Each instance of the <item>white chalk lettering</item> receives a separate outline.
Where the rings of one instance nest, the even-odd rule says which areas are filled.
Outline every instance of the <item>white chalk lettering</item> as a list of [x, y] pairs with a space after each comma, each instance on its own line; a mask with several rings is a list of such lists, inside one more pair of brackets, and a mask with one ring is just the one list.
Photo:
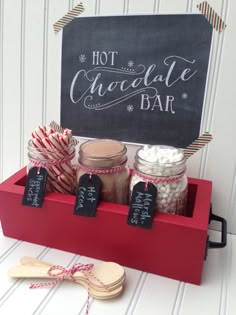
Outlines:
[[86, 189], [86, 188], [82, 186], [80, 187], [79, 188], [78, 195], [77, 204], [76, 208], [78, 209], [79, 208], [83, 208], [85, 195]]
[[101, 51], [103, 52], [97, 51], [93, 51], [93, 65], [107, 65], [108, 62], [111, 62], [109, 63], [112, 67], [114, 64], [114, 59], [115, 55], [118, 55], [118, 52], [116, 51], [107, 51], [109, 52]]
[[96, 194], [95, 187], [90, 187], [89, 185], [88, 190], [88, 195], [87, 200], [91, 202], [92, 203], [97, 199], [93, 196]]
[[[164, 66], [163, 70], [163, 65], [159, 68], [162, 69], [162, 74], [160, 71], [157, 64], [152, 64], [147, 67], [141, 64], [136, 67], [134, 71], [126, 71], [128, 70], [112, 67], [115, 63], [115, 58], [118, 54], [118, 51], [92, 51], [92, 64], [94, 68], [88, 70], [82, 69], [76, 72], [71, 82], [70, 91], [70, 98], [73, 104], [81, 104], [88, 109], [95, 110], [103, 110], [121, 103], [139, 94], [141, 95], [141, 101], [140, 110], [162, 111], [175, 114], [174, 103], [175, 98], [171, 95], [161, 96], [166, 98], [162, 99], [158, 92], [158, 87], [163, 86], [169, 88], [177, 84], [179, 81], [186, 82], [190, 80], [195, 76], [197, 72], [195, 63], [195, 59], [188, 59], [175, 55], [166, 57], [163, 61]], [[116, 97], [112, 99], [112, 97], [106, 97], [111, 93], [115, 93]], [[112, 81], [109, 77], [112, 72]], [[93, 103], [96, 98], [96, 105]], [[100, 102], [97, 101], [100, 98]]]

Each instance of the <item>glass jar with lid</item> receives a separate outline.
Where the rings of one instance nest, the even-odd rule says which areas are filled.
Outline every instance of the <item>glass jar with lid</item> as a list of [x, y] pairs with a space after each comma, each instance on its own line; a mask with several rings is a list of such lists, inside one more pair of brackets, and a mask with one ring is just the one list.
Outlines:
[[132, 192], [134, 185], [141, 181], [148, 183], [153, 183], [157, 189], [157, 193], [156, 206], [158, 211], [173, 214], [182, 215], [186, 215], [187, 190], [188, 186], [186, 171], [186, 159], [183, 151], [174, 147], [161, 145], [145, 145], [136, 152], [134, 166], [134, 170], [131, 178], [130, 187], [130, 191]]
[[80, 146], [78, 163], [79, 162], [77, 174], [77, 180], [78, 184], [81, 176], [86, 173], [91, 175], [95, 174], [98, 175], [101, 180], [101, 186], [100, 197], [103, 201], [121, 204], [128, 204], [129, 182], [129, 171], [127, 163], [127, 154], [126, 156], [127, 149], [125, 145], [118, 141], [110, 139], [96, 139], [94, 140], [90, 140], [84, 143]]

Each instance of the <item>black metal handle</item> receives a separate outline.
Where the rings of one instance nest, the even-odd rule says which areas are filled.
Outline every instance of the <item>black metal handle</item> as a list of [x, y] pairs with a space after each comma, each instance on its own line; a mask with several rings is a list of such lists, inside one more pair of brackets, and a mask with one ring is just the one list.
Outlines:
[[223, 218], [219, 216], [212, 213], [212, 206], [210, 210], [209, 222], [214, 221], [221, 222], [221, 227], [222, 225], [221, 232], [221, 242], [216, 242], [208, 240], [208, 248], [222, 248], [226, 246], [227, 242], [227, 221]]
[[221, 222], [221, 242], [217, 242], [211, 241], [209, 239], [209, 235], [207, 235], [206, 247], [205, 251], [205, 255], [204, 260], [206, 260], [209, 248], [222, 248], [226, 246], [227, 244], [227, 221], [223, 218], [219, 216], [212, 213], [212, 204], [210, 208], [209, 222], [214, 221]]

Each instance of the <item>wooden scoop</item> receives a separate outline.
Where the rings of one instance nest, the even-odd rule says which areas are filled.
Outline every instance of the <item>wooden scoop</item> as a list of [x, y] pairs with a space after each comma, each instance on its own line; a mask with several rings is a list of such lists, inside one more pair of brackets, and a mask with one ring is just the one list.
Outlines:
[[[114, 290], [118, 288], [125, 283], [125, 271], [124, 273], [120, 280], [113, 284], [107, 285], [104, 284], [97, 281], [95, 285], [95, 283], [90, 283], [90, 287], [97, 291], [103, 291], [105, 292]], [[38, 267], [52, 267], [53, 265], [46, 262], [44, 262], [34, 258], [25, 256], [26, 257], [22, 257], [20, 260], [21, 265], [33, 266]], [[80, 283], [81, 285], [86, 286], [88, 282], [82, 279], [80, 281], [79, 276], [77, 279], [76, 277], [76, 282]]]
[[[125, 279], [125, 272], [122, 266], [116, 263], [110, 262], [104, 262], [94, 267], [87, 272], [81, 273], [83, 272], [75, 272], [73, 276], [76, 281], [79, 280], [87, 281], [86, 276], [88, 277], [90, 282], [93, 287], [98, 288], [111, 287], [115, 285], [119, 285], [123, 283]], [[28, 257], [22, 257], [20, 260], [22, 267], [27, 266], [32, 268], [24, 271], [24, 268], [19, 268], [20, 266], [13, 267], [18, 269], [20, 273], [23, 271], [24, 275], [18, 277], [33, 277], [31, 274], [27, 275], [28, 273], [36, 271], [33, 267], [37, 267], [36, 269], [39, 271], [38, 276], [33, 276], [40, 278], [49, 278], [48, 272], [49, 268], [53, 266], [52, 264], [45, 262], [39, 260], [34, 258]], [[40, 276], [40, 269], [43, 272]], [[14, 277], [17, 277], [17, 273], [16, 272]], [[11, 272], [11, 268], [9, 272]], [[99, 281], [95, 279], [99, 279]]]
[[[113, 298], [117, 296], [121, 293], [123, 289], [122, 285], [124, 281], [124, 269], [119, 281], [118, 276], [123, 268], [117, 264], [113, 263], [103, 263], [91, 269], [92, 274], [96, 276], [104, 285], [98, 288], [101, 290], [96, 290], [96, 284], [94, 284], [95, 279], [88, 274], [87, 275], [91, 284], [88, 289], [85, 275], [80, 272], [76, 272], [73, 276], [77, 283], [81, 284], [83, 286], [88, 290], [89, 289], [91, 296], [97, 299], [106, 299]], [[24, 257], [20, 260], [23, 265], [16, 266], [9, 269], [8, 275], [12, 277], [37, 278], [55, 278], [55, 277], [48, 275], [48, 271], [52, 265], [45, 263], [39, 261], [31, 258]], [[113, 272], [116, 272], [116, 277], [112, 276]], [[112, 284], [111, 280], [109, 281], [110, 278], [116, 284]], [[112, 277], [109, 278], [109, 273]], [[121, 268], [116, 268], [119, 266]], [[106, 275], [105, 268], [107, 272]], [[68, 279], [70, 277], [65, 277]]]

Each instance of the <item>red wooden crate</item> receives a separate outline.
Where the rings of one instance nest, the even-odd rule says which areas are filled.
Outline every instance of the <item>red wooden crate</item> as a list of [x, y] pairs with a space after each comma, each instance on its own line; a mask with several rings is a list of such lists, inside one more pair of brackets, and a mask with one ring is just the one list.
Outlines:
[[73, 214], [75, 196], [56, 193], [46, 193], [42, 209], [21, 205], [26, 179], [26, 172], [25, 167], [12, 176], [0, 185], [0, 217], [4, 235], [10, 237], [92, 257], [103, 260], [116, 262], [129, 267], [191, 283], [200, 284], [206, 245], [212, 185], [211, 181], [189, 178], [188, 217], [171, 215], [157, 212], [154, 218], [152, 229], [148, 230], [127, 225], [128, 206], [103, 202], [99, 203], [96, 218], [77, 216]]

